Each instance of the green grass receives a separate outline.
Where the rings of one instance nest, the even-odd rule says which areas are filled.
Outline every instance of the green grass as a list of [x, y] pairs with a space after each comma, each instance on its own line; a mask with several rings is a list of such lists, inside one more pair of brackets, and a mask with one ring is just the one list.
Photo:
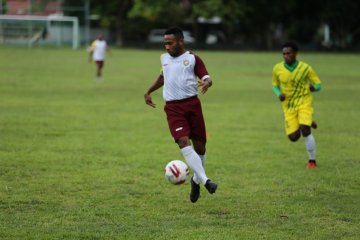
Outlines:
[[179, 186], [172, 186], [163, 179], [163, 168], [171, 159], [183, 159], [168, 130], [160, 90], [152, 95], [158, 107], [153, 109], [144, 104], [143, 93], [159, 74], [159, 51], [113, 49], [113, 55], [108, 57], [104, 71], [105, 82], [94, 81], [95, 65], [87, 63], [86, 50], [52, 49], [32, 49], [9, 47], [0, 47], [0, 239], [244, 239], [357, 239], [360, 235], [360, 153], [359, 110], [360, 76], [358, 55], [301, 53], [299, 59], [306, 61], [316, 70], [323, 82], [322, 91], [315, 94], [315, 117], [320, 129], [313, 131], [317, 143], [318, 169], [306, 170], [307, 156], [303, 140], [296, 143], [289, 142], [285, 136], [281, 106], [271, 90], [271, 73], [273, 65], [281, 59], [281, 53], [225, 52], [210, 52], [196, 51], [204, 60], [215, 84], [207, 94], [201, 97], [209, 136], [206, 167], [208, 176], [220, 185], [214, 196], [203, 191], [199, 201], [194, 205], [188, 200], [189, 183]]

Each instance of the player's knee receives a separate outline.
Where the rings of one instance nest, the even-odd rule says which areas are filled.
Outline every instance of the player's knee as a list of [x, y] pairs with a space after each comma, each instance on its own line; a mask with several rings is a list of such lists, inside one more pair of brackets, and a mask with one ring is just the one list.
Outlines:
[[181, 137], [183, 138], [180, 138], [176, 141], [179, 146], [179, 148], [183, 148], [188, 146], [191, 145], [189, 139], [185, 137]]
[[297, 131], [293, 133], [288, 135], [289, 140], [293, 142], [296, 142], [300, 137], [300, 131]]
[[300, 138], [298, 136], [294, 137], [295, 136], [288, 136], [288, 137], [291, 142], [295, 142]]
[[311, 130], [309, 126], [301, 126], [301, 133], [303, 137], [307, 137], [308, 136], [311, 134]]
[[201, 146], [195, 146], [194, 144], [194, 149], [196, 153], [200, 155], [204, 155], [206, 151], [205, 145]]

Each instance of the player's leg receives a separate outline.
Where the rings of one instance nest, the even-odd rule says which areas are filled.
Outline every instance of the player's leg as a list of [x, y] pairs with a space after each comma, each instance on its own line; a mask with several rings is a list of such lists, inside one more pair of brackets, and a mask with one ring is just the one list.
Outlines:
[[202, 182], [204, 185], [208, 179], [203, 168], [201, 159], [191, 145], [189, 138], [190, 137], [184, 136], [177, 140], [177, 142], [186, 161], [190, 167], [194, 172], [194, 175], [196, 175], [196, 183]]
[[312, 168], [316, 167], [316, 146], [315, 139], [312, 133], [311, 132], [311, 127], [312, 127], [314, 122], [313, 122], [312, 118], [313, 110], [310, 99], [310, 100], [306, 101], [304, 105], [300, 108], [299, 113], [300, 130], [305, 142], [305, 144], [306, 150], [309, 156], [309, 160], [307, 166], [308, 168]]
[[102, 61], [97, 61], [97, 78], [100, 79], [101, 79], [102, 75], [102, 70], [104, 62]]
[[289, 140], [293, 142], [295, 142], [299, 139], [301, 135], [300, 132], [300, 125], [297, 116], [298, 113], [296, 112], [287, 112], [283, 115], [285, 116], [285, 130]]
[[203, 167], [205, 168], [206, 154], [206, 142], [205, 142], [202, 140], [192, 139], [193, 144], [194, 148], [194, 149], [201, 159]]
[[178, 145], [181, 151], [181, 152], [189, 166], [197, 176], [199, 180], [205, 184], [208, 179], [203, 168], [201, 159], [197, 153], [196, 153], [191, 144], [190, 137], [191, 128], [188, 120], [186, 116], [189, 115], [187, 108], [187, 102], [176, 102], [166, 103], [164, 110], [166, 111], [169, 129], [175, 141]]
[[[204, 140], [192, 139], [193, 146], [195, 151], [199, 156], [201, 160], [203, 168], [205, 169], [205, 165], [206, 155], [205, 156], [206, 150], [206, 142]], [[200, 181], [200, 180], [199, 176], [195, 173], [194, 174], [193, 180], [195, 183], [199, 183]]]
[[96, 69], [96, 78], [98, 81], [99, 77], [99, 67], [100, 69], [99, 64], [100, 64], [99, 61], [95, 61]]
[[[216, 189], [216, 188], [210, 192], [209, 187], [208, 189], [210, 183], [211, 186], [212, 182], [207, 178], [205, 171], [203, 167], [201, 158], [200, 157], [191, 146], [189, 138], [185, 136], [178, 139], [177, 142], [185, 159], [189, 166], [193, 171], [194, 175], [191, 179], [191, 185], [190, 198], [191, 202], [195, 203], [198, 199], [200, 195], [200, 182], [202, 182], [208, 190], [210, 193], [214, 193]], [[214, 188], [212, 185], [212, 189]]]
[[289, 140], [293, 142], [295, 142], [299, 139], [301, 135], [300, 136], [300, 131], [299, 129], [294, 132], [288, 135]]
[[190, 199], [192, 202], [196, 202], [200, 195], [200, 188], [199, 183], [202, 182], [205, 184], [208, 179], [203, 168], [201, 159], [192, 147], [189, 137], [190, 133], [190, 126], [188, 120], [185, 116], [187, 115], [186, 104], [183, 102], [179, 103], [166, 103], [165, 107], [164, 109], [167, 115], [167, 118], [170, 131], [175, 141], [178, 145], [184, 158], [189, 166], [193, 171], [199, 180], [195, 183], [192, 177], [191, 182], [191, 188]]
[[[205, 171], [204, 165], [206, 157], [205, 152], [206, 154], [206, 133], [205, 124], [200, 101], [196, 98], [192, 103], [189, 108], [191, 112], [189, 119], [188, 117], [189, 124], [191, 128], [191, 133], [190, 137], [193, 143], [194, 149], [201, 159], [204, 170]], [[197, 174], [195, 174], [193, 179], [195, 183], [199, 182], [198, 178], [202, 181], [209, 193], [215, 193], [217, 188], [217, 184], [208, 179], [204, 182]]]
[[316, 167], [316, 145], [314, 136], [312, 135], [310, 126], [302, 125], [301, 126], [301, 132], [304, 138], [306, 150], [309, 156], [308, 168], [312, 168]]

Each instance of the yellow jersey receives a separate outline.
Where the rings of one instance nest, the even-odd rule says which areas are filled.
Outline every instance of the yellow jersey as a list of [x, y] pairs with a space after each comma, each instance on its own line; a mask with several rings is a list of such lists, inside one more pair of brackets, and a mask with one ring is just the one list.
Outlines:
[[281, 93], [285, 94], [286, 98], [282, 105], [283, 105], [284, 110], [296, 110], [304, 101], [304, 97], [310, 95], [309, 84], [319, 84], [321, 83], [320, 79], [313, 69], [308, 64], [301, 61], [297, 61], [294, 65], [290, 67], [283, 61], [274, 66], [272, 74], [272, 83], [273, 87], [279, 87]]

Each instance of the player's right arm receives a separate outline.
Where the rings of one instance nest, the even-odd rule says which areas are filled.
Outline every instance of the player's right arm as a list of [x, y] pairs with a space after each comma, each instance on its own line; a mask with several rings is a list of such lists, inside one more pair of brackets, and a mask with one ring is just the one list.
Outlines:
[[272, 73], [272, 86], [273, 86], [272, 88], [275, 94], [279, 99], [280, 101], [284, 101], [286, 97], [284, 93], [281, 92], [280, 87], [280, 82], [276, 74], [276, 66], [275, 66]]
[[89, 46], [87, 50], [88, 50], [89, 54], [89, 60], [90, 64], [92, 62], [92, 58], [94, 50], [96, 47], [96, 41], [93, 41], [91, 45]]
[[154, 108], [156, 107], [156, 105], [152, 100], [151, 93], [155, 91], [164, 85], [164, 79], [163, 74], [160, 74], [158, 77], [149, 88], [145, 93], [144, 96], [145, 103], [150, 106]]

